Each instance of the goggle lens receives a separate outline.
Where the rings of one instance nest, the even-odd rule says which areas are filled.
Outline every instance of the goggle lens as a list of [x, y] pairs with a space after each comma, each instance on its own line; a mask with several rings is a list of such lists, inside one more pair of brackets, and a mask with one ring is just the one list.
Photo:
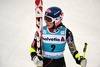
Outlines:
[[47, 22], [52, 22], [52, 18], [47, 16], [44, 16], [44, 20]]

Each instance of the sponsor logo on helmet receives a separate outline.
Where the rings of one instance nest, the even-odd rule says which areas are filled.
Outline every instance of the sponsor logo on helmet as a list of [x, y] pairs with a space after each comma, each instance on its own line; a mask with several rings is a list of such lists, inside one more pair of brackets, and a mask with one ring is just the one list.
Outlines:
[[55, 16], [57, 14], [61, 11], [56, 11], [58, 12], [54, 13]]
[[53, 12], [49, 9], [47, 9], [46, 12], [50, 13]]

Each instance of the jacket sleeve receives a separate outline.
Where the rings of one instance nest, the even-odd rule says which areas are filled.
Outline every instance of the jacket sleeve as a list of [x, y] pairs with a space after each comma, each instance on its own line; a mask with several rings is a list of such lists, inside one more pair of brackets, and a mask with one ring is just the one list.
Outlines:
[[66, 38], [69, 49], [72, 55], [75, 54], [73, 53], [77, 51], [76, 48], [74, 41], [74, 38], [72, 32], [68, 29], [67, 28], [66, 34]]
[[37, 46], [37, 44], [36, 33], [35, 34], [34, 39], [31, 45], [30, 49], [30, 53], [35, 52], [36, 52]]

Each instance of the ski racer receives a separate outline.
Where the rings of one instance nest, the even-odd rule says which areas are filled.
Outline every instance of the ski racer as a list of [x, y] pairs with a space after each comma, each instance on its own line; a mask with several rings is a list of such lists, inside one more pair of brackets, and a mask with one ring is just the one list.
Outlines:
[[34, 63], [38, 66], [42, 66], [43, 64], [43, 67], [66, 67], [66, 65], [63, 52], [64, 52], [66, 43], [67, 43], [70, 51], [77, 64], [79, 64], [80, 65], [82, 60], [86, 59], [82, 57], [84, 56], [80, 56], [79, 52], [78, 51], [75, 46], [73, 35], [71, 31], [66, 27], [65, 28], [65, 24], [64, 26], [62, 22], [63, 17], [63, 13], [61, 9], [58, 7], [51, 7], [49, 8], [45, 11], [44, 20], [46, 22], [46, 26], [43, 26], [42, 33], [42, 55], [36, 53], [37, 45], [37, 38], [36, 40], [37, 35], [35, 33], [35, 37], [31, 45], [30, 52], [31, 58]]

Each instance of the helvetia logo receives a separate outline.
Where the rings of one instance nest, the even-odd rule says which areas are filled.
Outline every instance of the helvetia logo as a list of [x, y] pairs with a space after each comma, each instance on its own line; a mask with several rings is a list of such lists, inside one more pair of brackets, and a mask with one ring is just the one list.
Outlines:
[[62, 36], [61, 41], [65, 41], [64, 36], [63, 38]]
[[44, 38], [43, 36], [43, 40], [48, 41], [65, 41], [64, 37], [59, 38], [55, 37], [55, 38], [46, 37]]

